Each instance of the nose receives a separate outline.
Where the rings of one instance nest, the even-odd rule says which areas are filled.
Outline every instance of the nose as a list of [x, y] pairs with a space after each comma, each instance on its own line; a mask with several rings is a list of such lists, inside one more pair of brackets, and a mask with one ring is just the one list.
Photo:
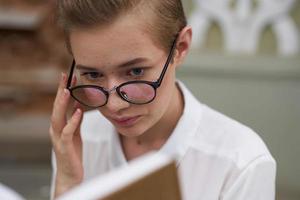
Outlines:
[[105, 106], [108, 110], [109, 112], [116, 113], [124, 109], [129, 107], [130, 105], [131, 104], [125, 101], [119, 96], [115, 90], [115, 89], [112, 91], [110, 91], [110, 94], [108, 98], [107, 104]]

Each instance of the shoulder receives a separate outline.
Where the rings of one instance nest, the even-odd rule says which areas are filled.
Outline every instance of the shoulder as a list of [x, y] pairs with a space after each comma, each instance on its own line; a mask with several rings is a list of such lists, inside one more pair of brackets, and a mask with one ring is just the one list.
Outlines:
[[185, 87], [183, 83], [179, 82], [179, 85], [183, 93], [185, 101], [185, 114], [188, 119], [186, 122], [189, 126], [196, 126], [191, 130], [196, 132], [191, 138], [191, 149], [194, 153], [203, 154], [217, 158], [224, 159], [228, 161], [233, 162], [239, 167], [243, 167], [262, 156], [274, 164], [274, 160], [267, 147], [259, 135], [250, 128], [231, 118], [201, 103], [198, 99], [193, 96], [189, 90]]
[[81, 126], [81, 131], [82, 139], [85, 141], [94, 141], [92, 142], [104, 141], [108, 140], [110, 138], [111, 134], [114, 130], [113, 127], [109, 121], [97, 110], [91, 110], [93, 111], [89, 111], [85, 112], [83, 118]]
[[[255, 160], [259, 160], [268, 161], [274, 163], [275, 162], [267, 147], [259, 135], [250, 128], [233, 119], [223, 114], [212, 109], [205, 105], [202, 105], [202, 115], [200, 125], [196, 134], [192, 145], [195, 150], [202, 151], [206, 151], [206, 152], [225, 159], [234, 163], [238, 168], [242, 168], [246, 166]], [[262, 157], [265, 159], [260, 159]]]

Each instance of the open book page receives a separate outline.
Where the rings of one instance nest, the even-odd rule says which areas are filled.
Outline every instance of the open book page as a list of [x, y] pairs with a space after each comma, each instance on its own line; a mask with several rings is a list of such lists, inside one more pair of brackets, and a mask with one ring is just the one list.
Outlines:
[[144, 156], [143, 156], [116, 170], [95, 178], [80, 185], [58, 198], [58, 200], [72, 200], [79, 199], [92, 200], [96, 199], [103, 200], [123, 200], [127, 199], [134, 200], [164, 200], [169, 199], [176, 200], [180, 200], [181, 198], [176, 166], [174, 160], [164, 155], [157, 153], [150, 153]]

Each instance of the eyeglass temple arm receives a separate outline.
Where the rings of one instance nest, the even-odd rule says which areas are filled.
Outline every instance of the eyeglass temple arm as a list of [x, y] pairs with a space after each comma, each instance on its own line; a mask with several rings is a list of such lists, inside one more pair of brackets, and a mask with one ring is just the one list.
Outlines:
[[171, 50], [166, 62], [162, 72], [159, 78], [156, 83], [157, 83], [157, 87], [159, 87], [161, 84], [165, 74], [168, 68], [169, 64], [171, 61], [173, 57], [174, 52], [176, 48], [176, 46], [178, 35], [176, 35], [176, 37], [172, 45]]
[[68, 80], [67, 83], [67, 87], [65, 88], [69, 89], [71, 86], [72, 81], [73, 77], [73, 73], [75, 66], [75, 60], [73, 59], [71, 68], [69, 74]]

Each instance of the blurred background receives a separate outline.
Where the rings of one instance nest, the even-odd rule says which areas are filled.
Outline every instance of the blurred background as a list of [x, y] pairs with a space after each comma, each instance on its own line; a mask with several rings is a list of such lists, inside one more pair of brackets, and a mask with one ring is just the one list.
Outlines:
[[[183, 0], [184, 5], [191, 24], [194, 30], [193, 48], [185, 62], [178, 72], [178, 78], [188, 85], [200, 101], [251, 127], [263, 138], [277, 162], [277, 200], [300, 200], [300, 122], [300, 4], [299, 0], [286, 0], [282, 1], [270, 0]], [[51, 174], [50, 158], [51, 148], [48, 136], [49, 120], [59, 77], [62, 71], [67, 71], [71, 60], [65, 48], [63, 33], [55, 24], [53, 0], [0, 0], [0, 181], [12, 188], [28, 199], [49, 199], [49, 189]]]

